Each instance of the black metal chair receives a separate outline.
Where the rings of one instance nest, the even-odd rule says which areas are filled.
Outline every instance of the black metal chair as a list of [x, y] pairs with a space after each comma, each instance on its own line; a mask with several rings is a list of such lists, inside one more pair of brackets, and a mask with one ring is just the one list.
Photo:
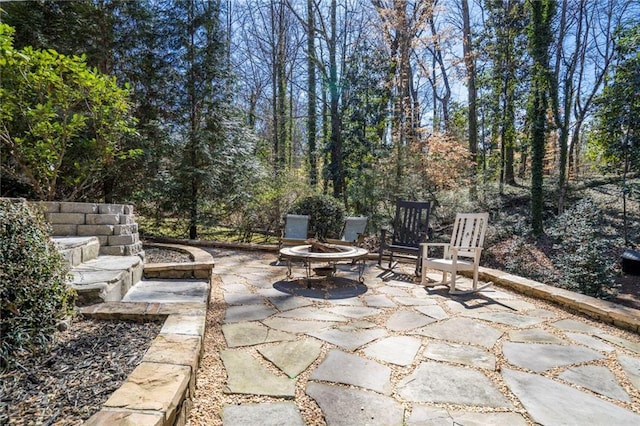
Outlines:
[[398, 262], [394, 261], [394, 257], [403, 258], [408, 258], [416, 262], [415, 274], [418, 276], [421, 272], [421, 251], [420, 244], [427, 241], [429, 228], [430, 201], [414, 201], [398, 200], [396, 204], [396, 211], [393, 226], [393, 232], [390, 244], [387, 244], [387, 237], [385, 228], [381, 232], [380, 247], [378, 261], [378, 266], [382, 268], [382, 260], [383, 256], [388, 255], [389, 259], [388, 268], [383, 268], [391, 272]]

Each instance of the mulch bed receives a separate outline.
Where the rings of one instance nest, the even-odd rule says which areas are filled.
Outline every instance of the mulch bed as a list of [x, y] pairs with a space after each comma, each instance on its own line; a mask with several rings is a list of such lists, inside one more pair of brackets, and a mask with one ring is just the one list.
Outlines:
[[[99, 410], [113, 392], [118, 389], [139, 363], [161, 328], [161, 322], [98, 321], [79, 317], [74, 319], [66, 330], [55, 334], [49, 353], [20, 357], [16, 366], [0, 373], [0, 425], [80, 425]], [[145, 263], [186, 262], [192, 261], [190, 254], [179, 251], [145, 247]]]
[[0, 373], [0, 424], [19, 425], [79, 425], [99, 410], [113, 392], [118, 389], [127, 377], [140, 362], [149, 346], [160, 330], [162, 323], [156, 322], [139, 323], [123, 321], [102, 321], [76, 318], [67, 330], [57, 333], [49, 353], [19, 358], [19, 365]]

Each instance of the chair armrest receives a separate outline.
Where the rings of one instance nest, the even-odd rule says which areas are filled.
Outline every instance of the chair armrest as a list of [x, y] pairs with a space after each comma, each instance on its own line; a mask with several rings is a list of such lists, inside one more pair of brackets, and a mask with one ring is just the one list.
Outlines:
[[434, 247], [443, 247], [446, 254], [447, 248], [451, 245], [448, 243], [422, 243], [420, 244], [422, 251], [423, 257], [428, 257], [428, 252], [429, 248]]

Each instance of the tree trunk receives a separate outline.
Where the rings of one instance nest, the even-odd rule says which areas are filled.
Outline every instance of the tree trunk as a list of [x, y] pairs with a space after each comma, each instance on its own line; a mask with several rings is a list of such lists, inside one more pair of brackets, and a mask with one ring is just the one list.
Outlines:
[[475, 79], [476, 74], [474, 53], [472, 47], [471, 30], [469, 12], [468, 0], [462, 0], [461, 5], [463, 20], [463, 50], [464, 58], [467, 74], [468, 88], [467, 92], [468, 102], [468, 114], [469, 150], [471, 154], [472, 167], [470, 174], [471, 179], [470, 194], [472, 200], [477, 198], [476, 174], [477, 164], [478, 130], [476, 101], [477, 93]]
[[309, 168], [309, 182], [312, 188], [316, 187], [318, 180], [318, 175], [316, 151], [316, 134], [317, 130], [316, 117], [316, 89], [315, 44], [315, 24], [313, 4], [313, 0], [307, 0], [307, 55], [308, 77], [308, 108], [307, 131], [308, 164]]

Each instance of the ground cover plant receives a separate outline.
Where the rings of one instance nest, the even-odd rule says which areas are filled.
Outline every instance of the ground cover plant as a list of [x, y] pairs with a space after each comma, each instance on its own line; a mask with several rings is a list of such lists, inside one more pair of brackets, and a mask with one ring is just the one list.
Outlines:
[[0, 334], [2, 338], [0, 346], [0, 366], [5, 367], [13, 362], [16, 355], [27, 353], [37, 353], [45, 350], [51, 341], [58, 323], [73, 313], [75, 296], [75, 291], [67, 286], [68, 274], [68, 267], [50, 238], [50, 230], [42, 215], [31, 207], [23, 200], [0, 199], [0, 280]]

